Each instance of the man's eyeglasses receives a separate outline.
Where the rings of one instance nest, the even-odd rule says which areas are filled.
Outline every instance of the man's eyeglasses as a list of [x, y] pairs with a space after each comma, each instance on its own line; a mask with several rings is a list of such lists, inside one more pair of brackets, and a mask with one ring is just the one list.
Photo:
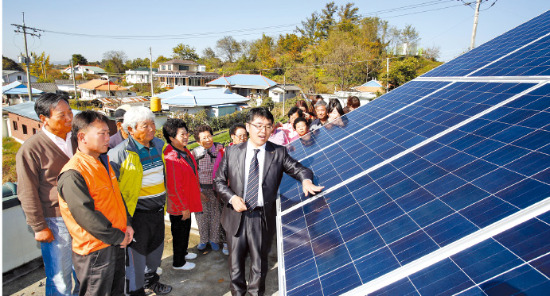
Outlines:
[[271, 125], [257, 125], [252, 123], [248, 123], [251, 125], [255, 127], [256, 129], [261, 130], [266, 129], [264, 130], [269, 131], [273, 130], [273, 126]]
[[234, 135], [238, 138], [244, 139], [247, 138], [247, 134], [238, 135], [236, 134]]

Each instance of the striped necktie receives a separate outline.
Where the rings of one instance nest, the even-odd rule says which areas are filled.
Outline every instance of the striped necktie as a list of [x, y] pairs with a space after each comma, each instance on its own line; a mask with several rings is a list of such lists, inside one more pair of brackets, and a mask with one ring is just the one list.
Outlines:
[[257, 156], [260, 150], [261, 149], [254, 149], [254, 155], [251, 161], [250, 166], [247, 186], [246, 195], [246, 201], [245, 203], [248, 209], [251, 211], [256, 207], [258, 202], [259, 174], [259, 164]]

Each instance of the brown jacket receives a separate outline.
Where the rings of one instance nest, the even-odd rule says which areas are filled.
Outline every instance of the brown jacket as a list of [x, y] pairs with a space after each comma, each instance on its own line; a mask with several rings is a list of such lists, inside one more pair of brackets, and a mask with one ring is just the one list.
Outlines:
[[[40, 131], [37, 134], [26, 140], [16, 155], [16, 162], [18, 197], [26, 217], [27, 224], [36, 232], [40, 231], [48, 227], [47, 226], [44, 218], [51, 217], [61, 217], [60, 213], [57, 189], [57, 177], [65, 164], [69, 161], [69, 157], [59, 149], [59, 148], [44, 132]], [[78, 146], [73, 142], [73, 150]]]

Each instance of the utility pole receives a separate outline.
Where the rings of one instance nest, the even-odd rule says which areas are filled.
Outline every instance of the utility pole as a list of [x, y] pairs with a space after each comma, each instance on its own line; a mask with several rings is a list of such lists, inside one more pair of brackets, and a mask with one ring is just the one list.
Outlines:
[[78, 100], [77, 95], [76, 81], [75, 76], [76, 73], [75, 72], [73, 63], [73, 59], [71, 58], [70, 62], [72, 77], [73, 80], [73, 84], [75, 96], [74, 95], [75, 100]]
[[[27, 82], [28, 93], [29, 97], [29, 101], [32, 101], [32, 88], [30, 76], [30, 68], [29, 64], [30, 62], [30, 58], [28, 53], [27, 42], [27, 37], [26, 39], [27, 34], [40, 38], [41, 35], [37, 33], [44, 30], [42, 30], [25, 26], [24, 12], [22, 12], [23, 18], [23, 25], [11, 24], [16, 27], [15, 33], [23, 33], [24, 38], [25, 52], [25, 58]], [[32, 32], [27, 32], [27, 29], [31, 31], [34, 31]]]
[[286, 95], [286, 70], [284, 75], [283, 92], [283, 116], [285, 113], [285, 105], [286, 97], [285, 99]]
[[473, 28], [471, 40], [470, 49], [471, 51], [475, 46], [475, 40], [477, 27], [478, 21], [479, 12], [481, 3], [482, 0], [477, 0], [476, 8], [475, 10]]
[[151, 92], [151, 97], [155, 96], [154, 95], [154, 87], [153, 78], [152, 61], [152, 51], [151, 47], [149, 48], [150, 54], [150, 76]]

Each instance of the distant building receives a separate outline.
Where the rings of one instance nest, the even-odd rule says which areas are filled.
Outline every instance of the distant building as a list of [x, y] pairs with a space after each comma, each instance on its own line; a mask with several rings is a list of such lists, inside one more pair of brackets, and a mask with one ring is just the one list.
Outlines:
[[285, 99], [289, 99], [294, 97], [301, 92], [300, 88], [294, 85], [288, 84], [285, 86], [274, 81], [262, 75], [254, 74], [236, 74], [228, 77], [221, 77], [207, 83], [207, 86], [211, 86], [224, 87], [229, 89], [233, 92], [242, 96], [250, 98], [256, 98], [260, 99], [262, 98], [271, 97], [274, 102], [283, 102], [283, 87], [285, 90]]
[[95, 79], [79, 85], [78, 84], [78, 88], [81, 92], [81, 100], [91, 100], [99, 98], [108, 97], [124, 97], [135, 96], [136, 94], [125, 87], [116, 84], [108, 80]]
[[162, 109], [165, 111], [178, 112], [183, 112], [193, 114], [205, 109], [207, 110], [209, 116], [213, 117], [217, 117], [233, 113], [242, 110], [242, 107], [247, 105], [248, 99], [240, 95], [232, 93], [230, 90], [222, 88], [206, 87], [181, 86], [158, 95], [161, 100]]
[[[151, 81], [150, 75], [151, 77], [150, 68], [141, 67], [143, 68], [139, 68], [125, 71], [125, 79], [127, 83], [132, 84], [144, 84], [152, 82]], [[152, 70], [153, 74], [153, 78], [155, 76], [158, 71], [155, 67]]]
[[[2, 98], [3, 104], [12, 105], [20, 104], [21, 103], [30, 101], [28, 97], [28, 89], [26, 85], [20, 82], [16, 81], [2, 87]], [[36, 99], [43, 91], [36, 89], [33, 86], [32, 91], [33, 96], [32, 100]]]
[[[27, 79], [26, 72], [22, 71], [12, 70], [2, 70], [2, 82], [3, 84], [15, 82], [17, 81], [23, 83], [27, 84]], [[38, 79], [36, 76], [30, 75], [31, 83], [35, 83]]]
[[190, 60], [175, 59], [159, 64], [158, 73], [154, 76], [158, 77], [161, 87], [166, 87], [173, 88], [177, 86], [204, 86], [209, 81], [217, 78], [221, 75], [211, 72], [206, 72], [206, 67]]
[[[107, 72], [103, 69], [97, 66], [81, 65], [78, 65], [74, 66], [74, 73], [78, 75], [100, 75], [107, 74]], [[72, 69], [70, 66], [66, 68], [61, 72], [68, 74], [72, 77]]]

